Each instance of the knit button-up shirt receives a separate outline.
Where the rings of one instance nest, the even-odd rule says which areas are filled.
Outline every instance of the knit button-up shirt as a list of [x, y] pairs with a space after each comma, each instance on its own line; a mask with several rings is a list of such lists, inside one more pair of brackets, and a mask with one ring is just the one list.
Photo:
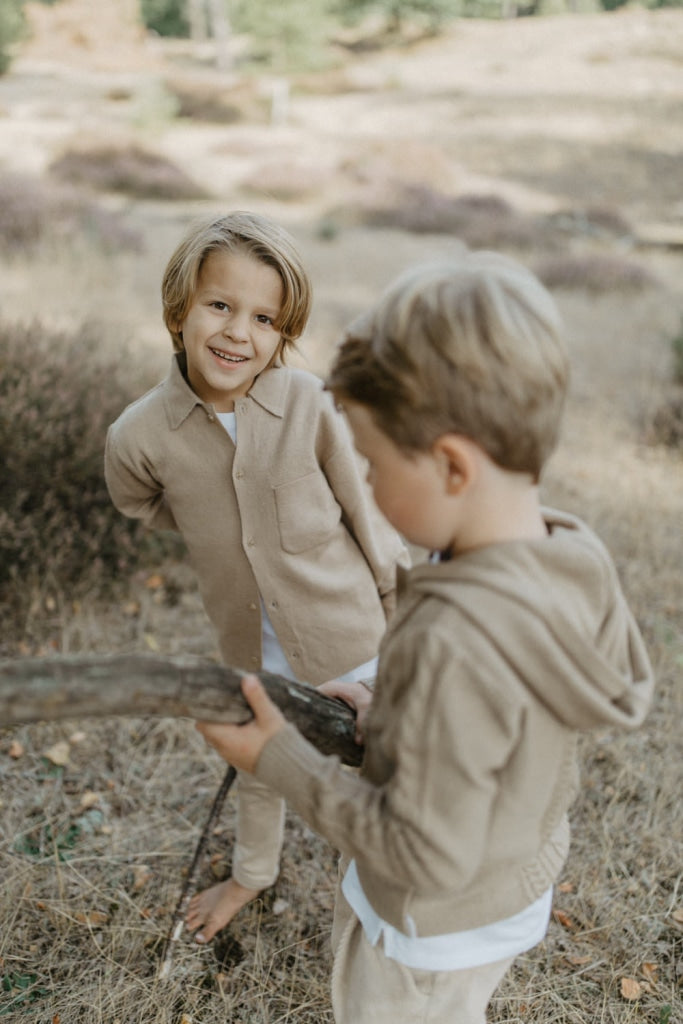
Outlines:
[[184, 538], [208, 615], [216, 629], [223, 660], [236, 668], [257, 669], [261, 664], [261, 597], [287, 658], [300, 679], [317, 684], [341, 674], [374, 657], [394, 600], [396, 567], [409, 561], [403, 543], [375, 506], [345, 422], [317, 377], [305, 371], [276, 367], [259, 375], [247, 396], [236, 400], [237, 448], [219, 422], [212, 406], [201, 401], [183, 377], [182, 358], [175, 356], [168, 378], [126, 409], [108, 431], [105, 459], [106, 480], [113, 502], [126, 515], [139, 518], [152, 528], [178, 530]]

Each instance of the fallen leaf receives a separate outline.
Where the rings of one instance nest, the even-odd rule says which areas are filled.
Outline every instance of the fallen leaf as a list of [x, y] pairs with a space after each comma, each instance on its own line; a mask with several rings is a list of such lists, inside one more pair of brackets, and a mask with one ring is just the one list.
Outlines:
[[162, 576], [158, 573], [154, 573], [147, 577], [145, 581], [145, 586], [147, 589], [154, 590], [158, 589], [164, 585], [164, 580]]
[[565, 893], [570, 893], [574, 891], [574, 887], [573, 883], [569, 882], [562, 882], [557, 887], [558, 891]]
[[151, 868], [145, 864], [138, 865], [134, 865], [132, 869], [133, 875], [133, 891], [138, 892], [150, 881], [153, 876]]
[[22, 757], [25, 751], [24, 747], [18, 740], [14, 740], [10, 745], [8, 752], [9, 756], [14, 759], [18, 759]]
[[159, 651], [159, 645], [156, 639], [153, 635], [149, 633], [144, 633], [144, 639], [149, 649], [156, 653], [160, 652]]
[[85, 810], [93, 807], [100, 802], [101, 796], [98, 792], [87, 790], [82, 794], [79, 806], [79, 810]]
[[569, 930], [574, 930], [577, 926], [571, 917], [562, 910], [553, 910], [553, 918], [561, 925]]
[[653, 962], [644, 962], [641, 967], [643, 975], [651, 982], [657, 982], [658, 970], [659, 968], [657, 963]]
[[672, 919], [678, 923], [683, 924], [683, 907], [678, 907], [672, 914]]
[[94, 926], [105, 924], [108, 920], [108, 915], [105, 913], [97, 911], [89, 911], [87, 912], [78, 912], [75, 914], [75, 918], [79, 923]]
[[59, 741], [46, 751], [43, 756], [56, 766], [66, 766], [69, 762], [70, 749], [68, 741]]
[[181, 1018], [180, 1023], [181, 1024], [193, 1024], [192, 1018], [186, 1014], [184, 1012]]
[[620, 985], [622, 997], [630, 1001], [633, 1001], [639, 999], [642, 993], [642, 986], [637, 980], [629, 977], [622, 977]]
[[86, 739], [87, 735], [85, 731], [80, 730], [73, 733], [69, 738], [69, 742], [72, 744], [77, 744], [81, 742]]
[[574, 966], [580, 966], [584, 965], [589, 962], [593, 958], [589, 955], [578, 955], [574, 956], [567, 956], [566, 958], [568, 962]]
[[288, 909], [290, 905], [289, 902], [281, 898], [279, 898], [274, 901], [272, 909], [272, 913], [277, 916], [282, 914], [284, 911]]

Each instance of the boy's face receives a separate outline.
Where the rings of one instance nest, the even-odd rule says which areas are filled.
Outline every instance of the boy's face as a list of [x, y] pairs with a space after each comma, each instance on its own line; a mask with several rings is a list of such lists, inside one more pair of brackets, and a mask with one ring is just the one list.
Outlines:
[[421, 452], [408, 457], [375, 423], [367, 406], [344, 398], [343, 408], [352, 431], [356, 448], [368, 463], [367, 480], [372, 488], [376, 504], [395, 529], [409, 542], [430, 549], [443, 549], [451, 543], [452, 535], [447, 512], [447, 496], [444, 481], [443, 469], [433, 452]]
[[280, 348], [279, 320], [283, 299], [283, 286], [278, 272], [272, 267], [251, 256], [242, 253], [214, 252], [205, 259], [191, 304], [180, 327], [187, 359], [188, 379], [193, 389], [202, 400], [213, 404], [218, 412], [233, 411], [235, 399], [247, 394], [256, 376], [271, 364]]

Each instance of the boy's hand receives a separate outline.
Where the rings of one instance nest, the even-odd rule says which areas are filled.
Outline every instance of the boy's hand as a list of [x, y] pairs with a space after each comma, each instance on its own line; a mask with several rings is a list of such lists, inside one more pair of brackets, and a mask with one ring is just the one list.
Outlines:
[[366, 686], [359, 682], [342, 682], [338, 680], [332, 680], [317, 687], [318, 691], [329, 697], [338, 698], [342, 700], [355, 710], [356, 714], [355, 733], [355, 741], [360, 745], [364, 744], [363, 729], [364, 721], [372, 701], [372, 693]]
[[236, 768], [250, 773], [254, 771], [260, 756], [267, 742], [286, 725], [286, 720], [274, 703], [269, 698], [259, 679], [254, 675], [242, 677], [241, 685], [242, 691], [254, 714], [254, 719], [242, 725], [235, 725], [205, 722], [197, 722], [196, 726], [210, 745], [214, 747], [221, 757]]

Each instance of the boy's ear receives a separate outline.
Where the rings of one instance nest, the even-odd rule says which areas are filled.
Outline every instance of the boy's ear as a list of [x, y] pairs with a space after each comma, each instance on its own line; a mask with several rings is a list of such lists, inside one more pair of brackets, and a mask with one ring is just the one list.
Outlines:
[[442, 472], [446, 493], [453, 495], [459, 494], [473, 481], [476, 470], [476, 462], [475, 455], [471, 441], [461, 435], [448, 433], [441, 436], [435, 441], [432, 450]]

